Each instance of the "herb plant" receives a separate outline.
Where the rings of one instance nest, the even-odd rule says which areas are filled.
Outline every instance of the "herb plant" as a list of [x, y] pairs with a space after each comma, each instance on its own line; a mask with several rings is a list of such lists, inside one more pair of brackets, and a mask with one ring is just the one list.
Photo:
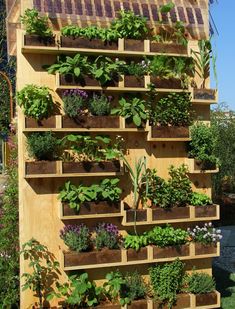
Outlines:
[[75, 118], [84, 112], [85, 107], [86, 108], [88, 96], [87, 92], [84, 91], [79, 89], [70, 89], [72, 90], [67, 90], [63, 91], [62, 98], [64, 106], [64, 110], [65, 114], [72, 118]]
[[128, 235], [124, 237], [124, 247], [125, 249], [129, 249], [130, 248], [135, 250], [137, 251], [141, 250], [139, 249], [148, 245], [148, 235], [149, 234], [145, 233], [142, 235]]
[[124, 64], [122, 68], [122, 74], [125, 75], [130, 76], [134, 76], [138, 78], [142, 77], [148, 73], [148, 69], [150, 61], [146, 58], [140, 62], [136, 62], [132, 61], [129, 63]]
[[68, 225], [63, 228], [60, 232], [60, 237], [69, 248], [70, 250], [80, 252], [88, 251], [91, 245], [91, 236], [88, 227], [83, 224], [79, 224], [81, 225]]
[[108, 97], [103, 94], [99, 95], [95, 94], [93, 94], [89, 101], [88, 109], [91, 114], [95, 116], [105, 116], [110, 115], [111, 111], [111, 102], [112, 98], [113, 97], [109, 96]]
[[192, 241], [201, 243], [206, 245], [207, 244], [212, 244], [217, 242], [222, 239], [221, 230], [217, 229], [213, 227], [211, 222], [209, 223], [205, 223], [203, 227], [195, 226], [197, 227], [190, 229], [189, 227], [188, 230], [189, 236], [190, 236]]
[[26, 29], [26, 33], [30, 35], [37, 35], [43, 38], [48, 38], [52, 37], [53, 34], [51, 29], [49, 28], [48, 23], [48, 17], [46, 16], [40, 16], [38, 11], [35, 9], [26, 9], [23, 16], [20, 17], [21, 21], [25, 27]]
[[191, 197], [190, 204], [194, 206], [205, 206], [210, 205], [212, 204], [212, 200], [205, 194], [196, 192], [193, 192]]
[[24, 108], [23, 109], [25, 116], [34, 118], [34, 119], [38, 120], [42, 120], [43, 118], [47, 118], [52, 114], [54, 105], [53, 102], [52, 97], [49, 91], [49, 88], [45, 86], [37, 86], [32, 84], [26, 86], [21, 90], [17, 92], [17, 96], [16, 94], [18, 105]]
[[164, 25], [162, 22], [159, 26], [159, 30], [157, 35], [153, 36], [153, 41], [156, 41], [160, 43], [164, 43], [169, 44], [174, 43], [179, 44], [185, 46], [187, 46], [188, 42], [187, 36], [184, 25], [181, 21], [176, 21], [178, 22], [173, 23], [170, 28], [169, 25]]
[[135, 271], [131, 273], [126, 273], [124, 279], [125, 281], [127, 294], [131, 301], [140, 299], [144, 299], [147, 293], [147, 286], [144, 281], [141, 275], [136, 271]]
[[43, 132], [39, 133], [31, 133], [27, 138], [27, 149], [30, 156], [35, 158], [38, 160], [49, 160], [49, 161], [53, 160], [57, 157], [58, 151], [59, 140], [57, 139], [53, 133], [49, 132]]
[[118, 249], [120, 241], [120, 238], [119, 231], [116, 225], [115, 225], [111, 223], [99, 223], [96, 228], [95, 231], [96, 233], [94, 241], [95, 246], [97, 250], [101, 250], [103, 248], [114, 249]]
[[186, 276], [186, 278], [185, 282], [187, 287], [186, 286], [186, 290], [188, 293], [199, 294], [203, 294], [210, 293], [214, 291], [215, 291], [216, 287], [215, 281], [213, 277], [206, 273], [201, 273], [193, 271], [192, 274]]

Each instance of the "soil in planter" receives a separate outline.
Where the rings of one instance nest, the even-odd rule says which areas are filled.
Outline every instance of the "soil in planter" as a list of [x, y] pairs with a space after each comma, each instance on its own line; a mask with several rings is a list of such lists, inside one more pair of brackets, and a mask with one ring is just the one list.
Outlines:
[[152, 138], [189, 138], [189, 128], [187, 127], [182, 127], [164, 126], [152, 126], [151, 129], [152, 130], [151, 135]]
[[37, 36], [39, 35], [25, 35], [24, 38], [24, 44], [28, 46], [44, 46], [55, 47], [55, 37], [48, 37], [48, 38]]
[[195, 255], [214, 254], [218, 253], [217, 252], [217, 244], [209, 244], [207, 245], [199, 243], [195, 243]]
[[195, 158], [194, 163], [194, 169], [197, 170], [215, 170], [216, 168], [216, 164], [214, 163], [209, 162], [211, 161], [206, 161], [196, 160]]
[[144, 40], [125, 39], [124, 40], [124, 47], [125, 51], [136, 51], [134, 52], [138, 51], [143, 52], [144, 50]]
[[157, 87], [155, 88], [172, 89], [180, 89], [184, 88], [182, 86], [181, 80], [173, 78], [166, 79], [162, 78], [155, 77], [151, 76], [150, 81], [152, 83]]
[[153, 246], [153, 258], [156, 259], [164, 258], [175, 257], [189, 256], [189, 245], [182, 245], [178, 246], [171, 246], [163, 248], [160, 248], [156, 246]]
[[119, 117], [117, 116], [79, 116], [75, 118], [71, 118], [68, 116], [63, 116], [62, 119], [62, 127], [65, 128], [118, 128], [120, 127], [119, 122]]
[[215, 90], [213, 89], [194, 89], [194, 99], [201, 100], [199, 99], [204, 100], [215, 100]]
[[63, 203], [62, 208], [63, 206], [63, 215], [66, 216], [81, 215], [100, 214], [119, 213], [120, 213], [120, 202], [115, 202], [102, 201], [98, 202], [86, 202], [81, 205], [79, 211], [73, 208], [70, 208], [68, 203]]
[[[136, 222], [143, 222], [147, 221], [147, 210], [145, 209], [138, 209], [140, 210], [136, 210]], [[126, 222], [135, 222], [135, 210], [131, 209], [127, 209], [129, 210], [126, 210]]]
[[[98, 80], [94, 79], [94, 78], [89, 76], [85, 76], [82, 78], [77, 78], [71, 74], [67, 74], [65, 75], [60, 75], [60, 85], [68, 85], [85, 87], [86, 86], [95, 87], [99, 87], [101, 86]], [[101, 87], [118, 87], [119, 83], [119, 81], [118, 77], [114, 77], [111, 81], [108, 82], [104, 85]]]
[[56, 120], [55, 116], [53, 116], [46, 119], [40, 120], [38, 121], [32, 118], [26, 118], [25, 121], [25, 128], [56, 128]]
[[127, 261], [134, 261], [143, 260], [147, 260], [147, 247], [143, 247], [145, 248], [139, 248], [141, 249], [137, 251], [133, 249], [128, 249], [127, 252]]
[[65, 253], [64, 256], [64, 266], [66, 267], [82, 265], [90, 265], [103, 264], [116, 263], [121, 262], [121, 250], [117, 249], [117, 250], [102, 249], [101, 251], [81, 252], [80, 253], [74, 252]]
[[206, 206], [194, 206], [195, 208], [195, 216], [196, 218], [207, 217], [216, 217], [216, 205], [210, 205]]
[[[177, 300], [176, 304], [171, 308], [173, 309], [179, 309], [190, 308], [190, 295], [188, 294], [178, 294], [177, 296]], [[159, 303], [155, 303], [154, 301], [153, 308], [154, 309], [168, 309], [168, 306], [166, 305], [161, 306], [161, 304]]]
[[128, 75], [124, 77], [124, 87], [131, 88], [145, 88], [145, 80], [144, 76], [140, 77], [132, 76], [130, 75], [129, 77]]
[[113, 50], [118, 50], [118, 42], [103, 42], [102, 40], [98, 39], [94, 39], [90, 40], [86, 38], [79, 38], [63, 37], [62, 35], [61, 40], [61, 47], [76, 48], [96, 49]]
[[175, 43], [169, 44], [160, 43], [152, 41], [150, 43], [150, 52], [160, 53], [164, 53], [181, 54], [187, 54], [187, 46], [185, 46], [178, 44]]
[[26, 175], [44, 174], [56, 174], [57, 170], [56, 169], [56, 161], [35, 161], [33, 162], [26, 162], [26, 171], [25, 169]]
[[128, 304], [127, 309], [147, 309], [148, 307], [147, 300], [137, 300], [133, 301], [129, 306]]
[[162, 208], [158, 207], [153, 207], [152, 210], [152, 217], [154, 221], [165, 220], [182, 219], [189, 218], [190, 216], [190, 212], [189, 207], [174, 207], [167, 209]]
[[213, 293], [199, 294], [195, 295], [196, 299], [196, 306], [206, 306], [213, 305], [217, 304], [217, 294], [212, 292]]
[[87, 173], [114, 172], [120, 172], [121, 167], [120, 165], [120, 161], [116, 160], [112, 161], [92, 162], [87, 161], [81, 162], [63, 162], [62, 165], [63, 172], [64, 174], [69, 173]]

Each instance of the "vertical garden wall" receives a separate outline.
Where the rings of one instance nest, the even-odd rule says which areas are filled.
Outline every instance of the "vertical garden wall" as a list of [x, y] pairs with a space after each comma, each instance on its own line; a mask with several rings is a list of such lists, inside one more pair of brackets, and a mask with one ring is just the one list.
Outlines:
[[[17, 30], [17, 56], [18, 62], [17, 79], [19, 163], [20, 217], [20, 241], [26, 251], [21, 256], [21, 267], [22, 283], [25, 288], [21, 295], [21, 307], [26, 308], [35, 304], [39, 307], [59, 306], [62, 302], [80, 307], [121, 308], [158, 308], [162, 305], [177, 308], [215, 308], [219, 306], [220, 297], [211, 278], [211, 259], [219, 254], [220, 232], [212, 228], [211, 220], [219, 220], [219, 206], [211, 202], [211, 174], [218, 171], [218, 163], [213, 153], [209, 123], [210, 104], [217, 102], [217, 92], [209, 86], [209, 61], [211, 56], [210, 44], [204, 37], [199, 43], [190, 36], [182, 23], [175, 23], [173, 11], [178, 16], [178, 8], [170, 4], [162, 6], [156, 1], [160, 20], [166, 18], [172, 21], [171, 27], [155, 22], [154, 34], [149, 27], [146, 18], [140, 17], [129, 11], [120, 11], [113, 23], [105, 28], [93, 27], [65, 27], [60, 31], [51, 32], [47, 25], [47, 20], [38, 18], [37, 11], [27, 11], [21, 21], [27, 31]], [[35, 261], [32, 253], [44, 257], [45, 268], [39, 270], [39, 278], [29, 263], [29, 258]], [[191, 7], [192, 12], [206, 12], [207, 4], [203, 2], [206, 6]], [[47, 256], [60, 264], [45, 264]], [[41, 24], [36, 30], [34, 21]], [[78, 275], [69, 280], [71, 273]], [[202, 56], [206, 64], [201, 66]], [[204, 24], [209, 20], [205, 14]]]

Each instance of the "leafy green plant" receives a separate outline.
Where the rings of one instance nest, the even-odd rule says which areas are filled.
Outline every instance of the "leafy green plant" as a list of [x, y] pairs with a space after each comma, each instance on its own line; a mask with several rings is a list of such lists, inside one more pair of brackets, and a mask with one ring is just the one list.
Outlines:
[[111, 111], [111, 101], [112, 97], [107, 97], [103, 94], [100, 95], [94, 94], [93, 95], [89, 101], [88, 108], [89, 111], [92, 115], [97, 116], [103, 116], [110, 115]]
[[136, 62], [132, 61], [123, 65], [121, 70], [123, 71], [121, 73], [124, 75], [130, 76], [134, 76], [138, 78], [142, 77], [148, 73], [148, 67], [150, 62], [151, 61], [146, 58], [140, 62]]
[[131, 273], [126, 273], [124, 278], [126, 286], [126, 289], [128, 297], [131, 301], [140, 299], [144, 299], [147, 293], [147, 286], [141, 275], [136, 271], [135, 271]]
[[67, 90], [63, 91], [62, 98], [64, 106], [64, 110], [65, 114], [72, 118], [76, 118], [79, 115], [83, 113], [87, 105], [88, 94], [84, 91], [79, 89], [70, 89], [72, 90]]
[[25, 116], [34, 118], [34, 119], [38, 120], [42, 120], [43, 118], [47, 118], [52, 114], [54, 105], [52, 97], [49, 91], [49, 88], [45, 86], [37, 86], [32, 84], [24, 87], [22, 90], [18, 91], [16, 96], [19, 106], [23, 107], [24, 112]]
[[155, 125], [166, 126], [183, 126], [183, 127], [191, 125], [192, 121], [192, 114], [191, 110], [192, 102], [191, 104], [190, 94], [186, 93], [171, 93], [162, 97], [152, 106], [151, 115], [150, 121]]
[[191, 197], [190, 204], [194, 206], [204, 206], [211, 205], [212, 203], [211, 197], [210, 199], [206, 194], [195, 192], [193, 192]]
[[26, 9], [23, 16], [20, 17], [21, 21], [25, 27], [26, 29], [26, 33], [32, 35], [37, 35], [43, 38], [49, 38], [53, 36], [52, 30], [49, 28], [48, 23], [48, 17], [46, 16], [40, 16], [38, 11], [35, 9]]
[[[52, 292], [52, 284], [58, 280], [59, 268], [59, 263], [55, 259], [54, 255], [48, 251], [47, 247], [41, 244], [36, 240], [32, 238], [27, 242], [23, 244], [21, 252], [25, 261], [29, 261], [28, 269], [32, 269], [32, 272], [23, 273], [22, 277], [24, 281], [22, 288], [23, 291], [29, 289], [35, 292], [39, 300], [39, 305], [40, 309], [44, 308], [43, 307], [43, 299], [46, 299], [50, 292]], [[50, 277], [50, 280], [47, 279]]]
[[181, 290], [184, 276], [184, 264], [178, 259], [171, 263], [159, 264], [150, 268], [149, 271], [150, 279], [155, 299], [159, 301], [164, 304], [167, 304], [168, 308], [172, 308], [172, 307], [176, 301], [177, 293]]
[[66, 225], [60, 232], [60, 237], [69, 248], [69, 249], [73, 251], [80, 252], [88, 251], [91, 245], [91, 236], [88, 227], [83, 224], [79, 224], [81, 225]]
[[186, 276], [186, 278], [185, 282], [187, 287], [186, 286], [186, 291], [189, 293], [198, 294], [202, 294], [209, 293], [215, 291], [216, 288], [215, 279], [208, 274], [206, 273], [201, 273], [193, 271], [192, 274]]
[[59, 199], [63, 202], [67, 202], [71, 208], [75, 208], [79, 211], [82, 204], [86, 202], [95, 201], [104, 201], [102, 200], [111, 201], [119, 201], [122, 190], [116, 185], [119, 183], [119, 179], [115, 178], [111, 179], [105, 178], [98, 184], [93, 184], [90, 186], [85, 186], [81, 184], [78, 186], [73, 185], [70, 181], [67, 181], [61, 191], [60, 190]]
[[116, 32], [120, 38], [135, 39], [145, 39], [149, 32], [149, 29], [147, 23], [147, 19], [144, 17], [135, 15], [134, 12], [130, 11], [120, 11], [119, 13], [119, 17], [112, 22], [111, 29], [112, 30], [116, 31]]
[[207, 125], [203, 123], [197, 123], [192, 126], [190, 131], [191, 135], [191, 140], [189, 144], [189, 156], [193, 157], [197, 160], [202, 161], [203, 164], [202, 169], [208, 169], [215, 168], [216, 164], [218, 164], [219, 163], [217, 158], [214, 153], [215, 151], [215, 139], [212, 128]]
[[111, 223], [99, 223], [96, 227], [95, 231], [96, 233], [94, 240], [94, 243], [97, 250], [101, 250], [103, 248], [114, 249], [118, 249], [120, 244], [121, 237], [118, 230], [117, 226]]
[[124, 97], [119, 100], [119, 107], [112, 109], [111, 114], [116, 115], [118, 115], [124, 117], [127, 121], [128, 122], [132, 122], [138, 127], [139, 127], [144, 123], [145, 123], [148, 117], [148, 112], [146, 109], [146, 105], [145, 101], [139, 98], [133, 97], [135, 98], [131, 98], [127, 101]]
[[38, 160], [52, 160], [56, 158], [57, 157], [59, 141], [58, 140], [53, 133], [49, 132], [44, 132], [40, 133], [31, 133], [27, 138], [27, 149], [30, 156], [35, 158]]
[[168, 25], [164, 25], [162, 22], [159, 26], [158, 34], [154, 36], [153, 35], [153, 40], [158, 42], [160, 43], [164, 43], [168, 44], [173, 43], [179, 44], [185, 46], [187, 46], [188, 42], [187, 36], [183, 22], [179, 21], [177, 21], [170, 26]]
[[148, 235], [149, 234], [145, 233], [142, 235], [128, 235], [124, 237], [124, 247], [125, 249], [129, 249], [130, 248], [135, 250], [137, 251], [141, 250], [139, 249], [148, 245]]

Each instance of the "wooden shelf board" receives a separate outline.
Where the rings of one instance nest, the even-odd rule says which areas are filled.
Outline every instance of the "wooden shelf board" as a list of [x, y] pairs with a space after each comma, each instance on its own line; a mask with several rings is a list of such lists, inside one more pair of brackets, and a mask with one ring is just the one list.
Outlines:
[[212, 174], [217, 173], [219, 172], [219, 168], [212, 170], [191, 170], [187, 173], [190, 174]]
[[172, 142], [188, 141], [191, 141], [191, 138], [148, 138], [147, 141], [152, 142], [157, 141]]
[[213, 100], [203, 100], [197, 99], [193, 99], [191, 100], [192, 104], [203, 105], [207, 105], [218, 104], [217, 101]]
[[48, 131], [57, 132], [147, 132], [147, 130], [146, 129], [128, 128], [89, 128], [91, 129], [83, 128], [26, 128], [22, 131], [25, 133], [30, 132], [44, 132]]
[[105, 218], [117, 217], [121, 217], [124, 216], [120, 213], [111, 213], [107, 214], [99, 214], [83, 215], [66, 216], [61, 216], [60, 219], [63, 220], [67, 220], [88, 219]]
[[60, 178], [77, 177], [91, 177], [108, 176], [112, 176], [123, 175], [123, 173], [121, 172], [107, 172], [103, 173], [102, 172], [98, 173], [75, 173], [57, 174], [39, 174], [25, 175], [25, 179], [29, 179], [44, 178]]

